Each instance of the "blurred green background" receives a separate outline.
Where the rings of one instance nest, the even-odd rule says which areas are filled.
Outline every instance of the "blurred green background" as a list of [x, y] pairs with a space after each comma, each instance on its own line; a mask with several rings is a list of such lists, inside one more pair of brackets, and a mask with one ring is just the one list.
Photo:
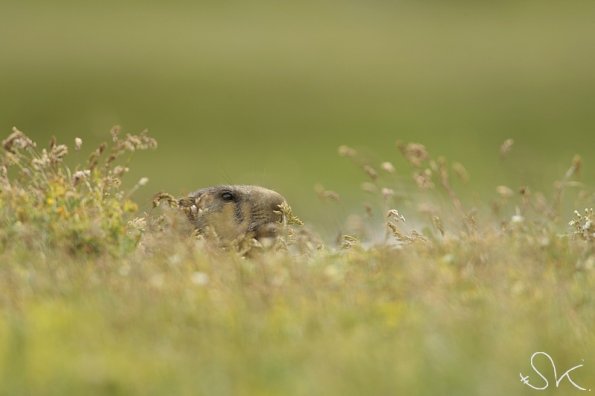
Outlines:
[[[344, 211], [358, 198], [361, 173], [336, 154], [337, 145], [346, 144], [369, 151], [374, 162], [397, 159], [396, 139], [425, 143], [430, 151], [464, 163], [471, 173], [471, 192], [491, 195], [496, 184], [551, 186], [551, 181], [565, 170], [577, 151], [585, 156], [584, 181], [595, 181], [591, 155], [595, 142], [595, 1], [544, 2], [540, 1], [470, 2], [358, 1], [290, 1], [102, 2], [97, 4], [74, 2], [0, 2], [0, 129], [5, 136], [14, 125], [44, 143], [53, 135], [66, 142], [79, 135], [88, 149], [106, 137], [111, 126], [118, 123], [129, 133], [148, 128], [161, 145], [158, 151], [136, 155], [130, 181], [146, 175], [151, 181], [138, 198], [145, 203], [159, 189], [179, 195], [203, 186], [220, 183], [254, 183], [272, 187], [287, 196], [299, 215], [308, 221], [330, 223], [334, 215], [317, 198], [312, 187], [318, 182], [342, 194]], [[499, 160], [498, 147], [507, 138], [516, 139], [512, 154], [506, 162]]]

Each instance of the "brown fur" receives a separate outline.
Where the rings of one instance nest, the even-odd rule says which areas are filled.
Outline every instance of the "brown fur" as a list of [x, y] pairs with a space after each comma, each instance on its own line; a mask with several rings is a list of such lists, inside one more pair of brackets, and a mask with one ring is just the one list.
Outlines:
[[276, 192], [259, 186], [241, 185], [222, 185], [202, 189], [190, 194], [188, 198], [180, 199], [180, 205], [184, 207], [189, 219], [198, 231], [204, 234], [215, 234], [222, 240], [231, 241], [248, 236], [258, 239], [275, 236], [282, 220], [282, 214], [279, 207], [285, 202], [285, 198]]

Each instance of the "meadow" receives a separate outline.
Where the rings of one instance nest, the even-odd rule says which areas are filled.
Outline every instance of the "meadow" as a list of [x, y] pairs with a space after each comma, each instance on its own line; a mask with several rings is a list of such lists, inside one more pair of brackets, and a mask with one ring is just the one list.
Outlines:
[[[541, 354], [533, 362], [549, 383], [542, 393], [521, 382], [544, 388], [545, 380], [531, 367], [531, 355], [542, 350], [553, 358], [558, 379], [573, 366], [570, 379], [584, 389], [595, 389], [595, 255], [593, 241], [595, 114], [595, 4], [592, 0], [471, 2], [458, 0], [426, 1], [335, 0], [284, 2], [266, 0], [81, 2], [32, 0], [17, 2], [0, 1], [0, 382], [1, 395], [339, 395], [434, 394], [477, 395], [584, 394], [564, 376], [557, 386], [552, 364]], [[220, 249], [215, 242], [195, 234], [173, 200], [204, 186], [233, 183], [262, 185], [282, 193], [303, 225], [287, 225], [276, 245], [266, 248], [246, 239], [237, 249]]]
[[[408, 200], [383, 185], [395, 170], [392, 162], [375, 169], [354, 149], [343, 145], [337, 151], [360, 169], [368, 193], [377, 196], [382, 205], [368, 204], [368, 214], [349, 218], [350, 230], [328, 244], [307, 226], [287, 225], [277, 244], [267, 248], [252, 242], [245, 250], [220, 249], [215, 241], [194, 234], [179, 207], [156, 199], [152, 211], [139, 212], [133, 193], [148, 181], [141, 178], [131, 190], [121, 187], [133, 152], [155, 149], [158, 143], [146, 133], [128, 135], [115, 126], [105, 143], [87, 152], [89, 160], [72, 169], [63, 163], [69, 152], [86, 150], [82, 139], [66, 145], [54, 140], [44, 148], [16, 129], [3, 142], [0, 173], [0, 280], [2, 287], [0, 332], [1, 392], [7, 395], [164, 395], [270, 395], [451, 394], [470, 395], [531, 394], [536, 391], [520, 382], [520, 372], [536, 387], [544, 387], [544, 381], [530, 366], [530, 355], [543, 350], [558, 364], [557, 378], [545, 357], [534, 362], [549, 382], [549, 394], [573, 394], [593, 386], [595, 343], [595, 301], [591, 292], [595, 284], [594, 217], [592, 187], [580, 182], [581, 156], [575, 156], [557, 182], [551, 197], [525, 187], [519, 191], [500, 185], [490, 211], [469, 207], [452, 186], [455, 178], [467, 179], [464, 165], [433, 157], [420, 143], [400, 143], [402, 159], [411, 169], [411, 179], [400, 184], [400, 191], [410, 191]], [[582, 364], [569, 378], [554, 384], [567, 369]], [[321, 199], [336, 200], [334, 191], [320, 190]], [[505, 157], [512, 148], [509, 141], [499, 148]], [[574, 213], [564, 211], [568, 203], [579, 209]]]

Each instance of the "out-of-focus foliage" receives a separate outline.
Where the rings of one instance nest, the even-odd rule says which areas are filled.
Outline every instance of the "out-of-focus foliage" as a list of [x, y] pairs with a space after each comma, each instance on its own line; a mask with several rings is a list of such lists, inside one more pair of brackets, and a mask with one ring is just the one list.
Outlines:
[[[138, 135], [119, 136], [120, 129], [116, 127], [112, 131], [112, 140], [110, 145], [103, 143], [93, 152], [84, 166], [71, 170], [62, 163], [68, 153], [69, 147], [52, 139], [48, 148], [41, 148], [22, 132], [15, 128], [10, 136], [2, 141], [3, 151], [0, 157], [0, 250], [11, 251], [22, 249], [41, 253], [64, 249], [73, 254], [131, 251], [141, 234], [126, 229], [130, 214], [138, 211], [138, 205], [131, 200], [129, 194], [146, 183], [147, 179], [141, 179], [132, 191], [127, 193], [121, 189], [121, 177], [130, 170], [125, 166], [118, 164], [118, 159], [125, 154], [157, 147], [156, 141], [144, 132]], [[77, 138], [74, 143], [75, 149], [80, 150], [83, 139]]]
[[[53, 140], [44, 150], [16, 128], [4, 142], [0, 180], [0, 391], [4, 394], [160, 395], [164, 394], [213, 395], [313, 395], [409, 394], [522, 395], [535, 392], [519, 381], [519, 373], [530, 375], [532, 384], [543, 385], [530, 367], [529, 357], [536, 351], [546, 351], [565, 369], [585, 361], [572, 375], [574, 383], [591, 388], [595, 369], [589, 357], [595, 355], [595, 299], [595, 253], [592, 206], [593, 188], [577, 181], [582, 162], [577, 155], [550, 195], [526, 186], [518, 192], [502, 184], [495, 189], [491, 212], [475, 208], [457, 192], [456, 179], [467, 180], [464, 165], [436, 156], [421, 143], [398, 143], [410, 176], [407, 180], [393, 180], [395, 164], [384, 162], [377, 168], [352, 147], [341, 146], [338, 153], [351, 160], [364, 180], [364, 192], [378, 199], [367, 204], [365, 215], [351, 214], [335, 243], [320, 244], [309, 225], [302, 225], [289, 207], [281, 208], [286, 220], [278, 242], [267, 247], [249, 241], [225, 250], [193, 233], [174, 197], [162, 192], [157, 198], [174, 204], [139, 215], [130, 194], [119, 181], [127, 170], [120, 162], [127, 153], [157, 145], [147, 134], [122, 136], [117, 128], [112, 130], [112, 143], [95, 149], [87, 161], [71, 170], [63, 163], [69, 149]], [[319, 185], [320, 197], [335, 204], [343, 198]], [[570, 200], [581, 211], [565, 213], [563, 201]], [[569, 381], [562, 380], [558, 391], [575, 391]], [[394, 190], [408, 192], [400, 197]]]
[[[595, 390], [595, 263], [593, 220], [595, 168], [590, 148], [595, 146], [595, 2], [590, 0], [550, 1], [268, 1], [74, 2], [4, 1], [0, 6], [0, 132], [4, 139], [0, 167], [0, 394], [5, 395], [329, 395], [394, 394], [521, 395], [535, 393], [519, 381], [519, 372], [542, 384], [530, 367], [530, 354], [544, 350], [554, 357], [559, 373], [583, 363], [571, 376], [576, 383]], [[194, 233], [178, 208], [151, 208], [150, 198], [159, 190], [173, 202], [191, 190], [218, 183], [260, 184], [282, 192], [292, 206], [283, 210], [289, 224], [279, 242], [268, 248], [248, 239], [227, 251]], [[109, 145], [102, 145], [105, 131], [116, 123], [130, 131], [148, 128], [161, 144], [158, 152], [138, 153], [129, 171], [128, 153], [156, 145], [146, 134], [126, 135], [114, 128]], [[541, 366], [553, 392], [568, 394], [576, 390], [564, 379], [557, 390], [548, 366]]]
[[[148, 128], [161, 144], [158, 160], [142, 153], [132, 180], [149, 175], [152, 187], [140, 192], [139, 203], [146, 208], [152, 192], [166, 190], [178, 195], [205, 186], [222, 183], [257, 184], [271, 187], [288, 197], [309, 222], [323, 223], [331, 230], [359, 200], [350, 189], [356, 173], [331, 160], [336, 145], [346, 144], [375, 153], [377, 162], [395, 160], [395, 140], [424, 142], [431, 151], [463, 162], [470, 172], [476, 196], [491, 191], [492, 180], [516, 188], [526, 184], [546, 186], [563, 170], [570, 155], [595, 145], [595, 73], [595, 2], [587, 0], [555, 1], [314, 1], [284, 2], [260, 1], [84, 2], [3, 2], [0, 14], [0, 109], [0, 128], [6, 135], [14, 124], [45, 143], [53, 133], [69, 139], [79, 136], [92, 147], [99, 143], [105, 130], [118, 123], [130, 131]], [[319, 204], [312, 189], [319, 182], [343, 196], [340, 211]], [[510, 137], [516, 142], [503, 167], [496, 146]], [[595, 180], [594, 166], [584, 168], [585, 179]]]

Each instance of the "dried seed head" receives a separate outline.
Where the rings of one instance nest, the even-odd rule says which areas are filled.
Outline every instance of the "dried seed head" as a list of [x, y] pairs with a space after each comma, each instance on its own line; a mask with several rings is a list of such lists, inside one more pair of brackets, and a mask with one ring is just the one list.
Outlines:
[[387, 200], [393, 197], [395, 194], [394, 190], [387, 188], [382, 188], [381, 192], [384, 199]]
[[571, 178], [572, 176], [577, 175], [580, 171], [582, 163], [582, 159], [580, 155], [576, 154], [573, 158], [571, 167], [569, 168], [565, 174], [564, 178], [567, 179]]
[[430, 157], [425, 146], [421, 144], [417, 143], [411, 143], [405, 144], [397, 140], [397, 146], [406, 160], [416, 167], [420, 167], [423, 162]]
[[339, 194], [334, 191], [330, 190], [326, 190], [324, 186], [320, 184], [316, 184], [318, 185], [315, 185], [314, 189], [318, 196], [321, 200], [328, 200], [337, 202], [341, 199], [340, 198]]
[[78, 171], [73, 174], [72, 178], [72, 182], [74, 186], [78, 185], [80, 182], [86, 179], [90, 176], [90, 172], [89, 170], [86, 170], [82, 171]]
[[113, 142], [117, 142], [118, 140], [118, 136], [121, 131], [121, 126], [117, 125], [116, 125], [111, 128], [110, 133], [112, 137]]
[[434, 188], [434, 184], [432, 181], [432, 171], [429, 169], [427, 169], [423, 171], [417, 171], [413, 173], [413, 178], [415, 182], [420, 189], [430, 189]]
[[507, 199], [512, 197], [514, 195], [514, 191], [508, 187], [503, 185], [499, 185], [501, 186], [497, 186], [496, 190], [499, 195], [503, 198]]
[[391, 220], [400, 221], [404, 223], [405, 222], [405, 218], [404, 217], [398, 210], [394, 209], [390, 209], [387, 213], [386, 215], [387, 219]]
[[129, 171], [129, 169], [130, 168], [117, 165], [113, 170], [113, 174], [118, 177], [122, 177], [121, 176]]
[[345, 157], [354, 157], [357, 155], [357, 151], [354, 149], [350, 147], [345, 145], [342, 145], [338, 147], [338, 152], [340, 156]]
[[154, 139], [148, 136], [148, 131], [145, 130], [138, 135], [127, 134], [125, 139], [119, 143], [123, 146], [121, 146], [124, 150], [134, 152], [132, 151], [140, 150], [155, 149], [157, 146], [157, 141]]
[[378, 174], [376, 170], [370, 165], [367, 164], [363, 166], [364, 173], [365, 172], [372, 180], [376, 180], [378, 178]]
[[441, 236], [445, 237], [444, 236], [445, 232], [444, 231], [444, 227], [441, 219], [437, 216], [432, 216], [432, 222], [434, 227], [440, 232]]
[[51, 162], [46, 149], [42, 149], [42, 151], [40, 155], [35, 158], [32, 159], [31, 162], [32, 167], [36, 170], [41, 170], [50, 166]]
[[172, 195], [168, 193], [164, 192], [158, 192], [153, 198], [152, 202], [154, 208], [158, 206], [162, 201], [166, 201], [171, 208], [176, 208], [180, 206], [188, 207], [194, 204], [194, 199], [185, 198], [178, 200]]
[[381, 164], [381, 168], [386, 172], [391, 174], [395, 172], [395, 168], [393, 164], [387, 161]]
[[143, 177], [139, 180], [138, 185], [141, 186], [145, 186], [149, 181], [150, 180], [146, 177]]
[[103, 180], [103, 185], [104, 183], [105, 188], [117, 188], [121, 186], [122, 182], [120, 178], [110, 176], [106, 176]]
[[88, 162], [88, 168], [92, 170], [97, 166], [99, 159], [99, 158], [105, 150], [107, 146], [105, 143], [102, 143], [97, 149], [93, 151], [89, 157]]
[[289, 205], [286, 201], [283, 201], [279, 206], [279, 212], [282, 214], [283, 218], [285, 224], [292, 225], [300, 225], [300, 226], [304, 224], [303, 221], [296, 216]]
[[369, 203], [364, 203], [364, 209], [367, 217], [371, 218], [373, 216], [373, 212], [372, 207]]
[[377, 187], [374, 183], [368, 182], [364, 182], [363, 184], [362, 182], [361, 189], [364, 191], [370, 193], [374, 193], [377, 191]]
[[10, 182], [8, 178], [8, 170], [5, 165], [0, 165], [0, 191], [9, 191], [11, 190], [11, 186]]
[[343, 235], [341, 239], [341, 248], [344, 249], [350, 249], [355, 246], [357, 246], [361, 243], [357, 237], [349, 235]]
[[7, 138], [2, 141], [2, 144], [5, 150], [11, 153], [15, 153], [17, 150], [31, 148], [36, 146], [34, 142], [22, 132], [15, 127], [13, 127], [12, 132]]
[[452, 168], [455, 174], [461, 181], [465, 182], [465, 183], [469, 181], [469, 175], [465, 167], [461, 164], [457, 162], [456, 162], [452, 164]]
[[67, 155], [68, 151], [68, 149], [66, 145], [62, 144], [58, 145], [54, 145], [51, 149], [49, 153], [50, 162], [55, 163], [61, 162], [63, 158]]
[[81, 149], [82, 145], [83, 142], [81, 138], [77, 137], [75, 139], [75, 150], [77, 151]]
[[584, 208], [584, 214], [582, 214], [577, 210], [574, 211], [574, 217], [569, 223], [569, 225], [572, 229], [572, 236], [576, 238], [580, 238], [586, 241], [595, 241], [595, 213], [593, 208]]
[[328, 190], [327, 190], [323, 192], [323, 198], [333, 201], [337, 202], [340, 201], [340, 197], [339, 194], [334, 191]]
[[510, 139], [507, 139], [501, 144], [500, 149], [500, 153], [501, 157], [503, 157], [507, 155], [511, 150], [514, 143], [514, 140], [509, 138]]

